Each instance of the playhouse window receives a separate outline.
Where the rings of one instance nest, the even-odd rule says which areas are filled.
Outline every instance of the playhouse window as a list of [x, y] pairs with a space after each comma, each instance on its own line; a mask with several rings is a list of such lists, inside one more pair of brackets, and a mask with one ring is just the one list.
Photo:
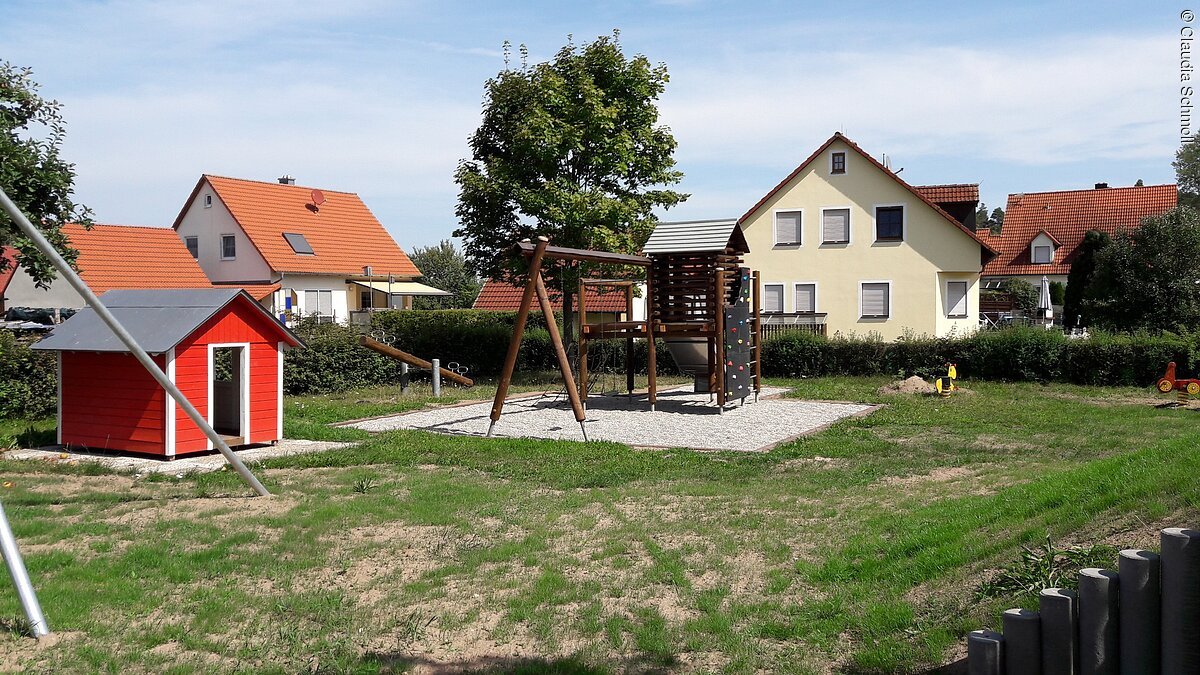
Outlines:
[[827, 209], [823, 211], [822, 236], [822, 243], [831, 244], [848, 243], [850, 238], [850, 211], [847, 207], [838, 209]]
[[767, 284], [763, 286], [763, 302], [762, 311], [768, 313], [782, 313], [784, 310], [784, 288], [782, 284]]
[[964, 281], [949, 281], [947, 284], [947, 318], [964, 318], [968, 316], [967, 304], [968, 282]]
[[860, 318], [890, 318], [890, 284], [886, 282], [861, 283], [861, 305]]
[[780, 211], [775, 213], [775, 245], [797, 245], [801, 243], [801, 231], [802, 211]]
[[236, 259], [236, 238], [233, 234], [221, 236], [221, 260], [231, 260]]
[[876, 207], [876, 217], [877, 241], [901, 241], [903, 237], [904, 211], [902, 206]]
[[1033, 246], [1033, 262], [1036, 264], [1050, 264], [1052, 261], [1052, 247], [1048, 245]]
[[194, 259], [198, 258], [198, 236], [189, 236], [185, 238], [185, 244], [188, 251]]

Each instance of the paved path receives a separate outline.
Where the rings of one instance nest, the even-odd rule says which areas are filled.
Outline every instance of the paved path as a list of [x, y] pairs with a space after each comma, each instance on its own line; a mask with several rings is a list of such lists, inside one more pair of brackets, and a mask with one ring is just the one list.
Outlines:
[[[587, 431], [589, 440], [608, 440], [639, 447], [680, 447], [709, 450], [766, 451], [782, 442], [820, 429], [840, 419], [873, 411], [876, 407], [863, 404], [806, 401], [793, 399], [767, 398], [785, 392], [779, 388], [765, 388], [759, 401], [729, 408], [721, 415], [705, 394], [693, 394], [689, 389], [660, 392], [656, 412], [650, 411], [643, 395], [630, 402], [625, 396], [590, 397], [588, 405]], [[508, 400], [495, 430], [496, 436], [584, 440], [566, 397], [536, 396]], [[417, 429], [448, 434], [484, 436], [488, 427], [491, 402], [428, 409], [353, 423], [348, 426], [374, 432], [398, 429]]]

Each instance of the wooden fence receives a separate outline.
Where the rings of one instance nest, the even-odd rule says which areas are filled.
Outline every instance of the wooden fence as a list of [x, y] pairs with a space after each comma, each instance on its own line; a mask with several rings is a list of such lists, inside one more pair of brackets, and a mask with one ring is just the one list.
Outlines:
[[971, 632], [967, 638], [969, 675], [1003, 675], [1017, 673], [1149, 674], [1176, 675], [1200, 673], [1200, 531], [1177, 528], [1162, 529], [1160, 553], [1131, 549], [1120, 551], [1118, 571], [1089, 568], [1079, 572], [1079, 591], [1052, 588], [1041, 591], [1038, 611], [1011, 608], [1002, 615], [1002, 633], [985, 630]]

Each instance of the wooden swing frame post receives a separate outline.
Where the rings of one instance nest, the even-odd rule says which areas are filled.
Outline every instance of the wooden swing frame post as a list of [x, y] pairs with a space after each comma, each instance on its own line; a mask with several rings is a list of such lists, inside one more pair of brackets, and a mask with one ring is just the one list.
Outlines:
[[[541, 264], [549, 240], [545, 237], [539, 237], [530, 259], [528, 270], [528, 277], [514, 326], [514, 334], [508, 349], [491, 412], [487, 438], [492, 436], [495, 424], [499, 420], [515, 369], [521, 343], [540, 273]], [[553, 313], [547, 316], [547, 324], [554, 323]]]

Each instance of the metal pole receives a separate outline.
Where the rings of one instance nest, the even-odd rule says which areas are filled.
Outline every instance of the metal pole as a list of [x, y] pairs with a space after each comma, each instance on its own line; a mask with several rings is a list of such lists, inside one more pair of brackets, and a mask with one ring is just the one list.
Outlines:
[[432, 368], [432, 390], [434, 398], [440, 398], [441, 394], [441, 378], [440, 359], [435, 358], [431, 360]]
[[34, 637], [43, 637], [51, 631], [42, 613], [40, 605], [19, 551], [17, 543], [4, 511], [2, 504], [0, 504], [0, 549], [32, 631]]
[[18, 227], [51, 262], [56, 269], [83, 298], [133, 355], [205, 434], [245, 481], [262, 497], [271, 494], [249, 470], [187, 398], [164, 373], [48, 241], [11, 200], [4, 190], [0, 187], [0, 205]]

